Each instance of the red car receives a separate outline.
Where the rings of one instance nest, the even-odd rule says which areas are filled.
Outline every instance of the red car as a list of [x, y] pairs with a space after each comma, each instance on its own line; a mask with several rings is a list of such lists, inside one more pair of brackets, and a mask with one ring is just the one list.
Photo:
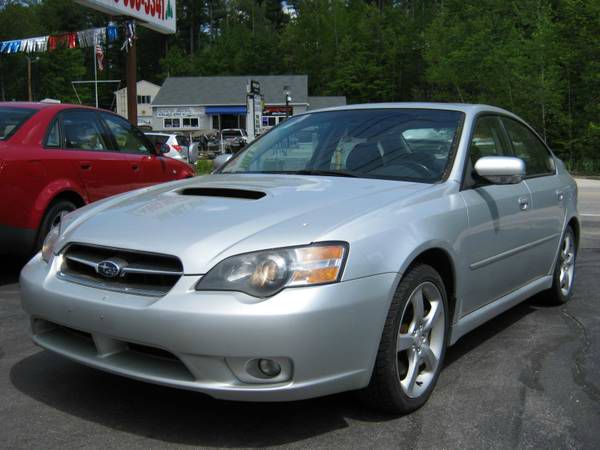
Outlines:
[[126, 191], [154, 184], [194, 176], [192, 166], [163, 156], [165, 150], [154, 148], [145, 135], [123, 118], [110, 112], [76, 105], [32, 103], [0, 102], [0, 253], [26, 256], [39, 249], [47, 233], [63, 214], [91, 202]]

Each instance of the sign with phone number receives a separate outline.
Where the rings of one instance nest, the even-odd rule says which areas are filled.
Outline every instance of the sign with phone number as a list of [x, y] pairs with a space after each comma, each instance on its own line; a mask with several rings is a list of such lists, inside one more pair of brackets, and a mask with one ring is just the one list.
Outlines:
[[78, 3], [114, 16], [128, 16], [137, 19], [141, 25], [164, 34], [171, 34], [176, 32], [176, 0], [76, 0]]

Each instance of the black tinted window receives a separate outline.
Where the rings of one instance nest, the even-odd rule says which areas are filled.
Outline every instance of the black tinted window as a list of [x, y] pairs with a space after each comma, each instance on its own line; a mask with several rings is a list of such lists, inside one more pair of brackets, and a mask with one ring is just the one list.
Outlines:
[[554, 173], [554, 163], [551, 155], [541, 141], [524, 125], [512, 119], [502, 118], [503, 122], [513, 146], [516, 157], [520, 158], [526, 163], [526, 172], [527, 176], [532, 176], [550, 174]]

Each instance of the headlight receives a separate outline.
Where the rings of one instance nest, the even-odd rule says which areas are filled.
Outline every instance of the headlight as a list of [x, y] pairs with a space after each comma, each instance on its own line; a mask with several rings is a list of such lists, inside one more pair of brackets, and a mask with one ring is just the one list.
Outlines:
[[61, 227], [59, 223], [51, 229], [47, 235], [43, 243], [41, 252], [42, 254], [42, 258], [45, 262], [49, 263], [53, 255], [55, 245], [58, 240], [60, 236], [60, 229]]
[[264, 298], [274, 295], [286, 287], [304, 286], [334, 283], [340, 280], [347, 253], [347, 243], [323, 243], [308, 246], [268, 250], [239, 255], [227, 258], [218, 264], [201, 279], [196, 286], [196, 290], [223, 290], [243, 292], [252, 296]]
[[59, 223], [50, 230], [43, 243], [41, 252], [42, 254], [42, 259], [48, 263], [51, 259], [55, 249], [56, 244], [64, 231], [76, 220], [85, 209], [79, 209], [63, 215], [62, 215]]

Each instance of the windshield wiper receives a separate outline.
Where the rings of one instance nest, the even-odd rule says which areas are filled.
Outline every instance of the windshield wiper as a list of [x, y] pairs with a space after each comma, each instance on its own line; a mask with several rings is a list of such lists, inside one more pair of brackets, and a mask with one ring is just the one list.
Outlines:
[[352, 172], [344, 171], [329, 170], [313, 169], [308, 170], [303, 170], [295, 171], [294, 174], [305, 175], [314, 175], [327, 176], [350, 177], [358, 177], [360, 176]]

